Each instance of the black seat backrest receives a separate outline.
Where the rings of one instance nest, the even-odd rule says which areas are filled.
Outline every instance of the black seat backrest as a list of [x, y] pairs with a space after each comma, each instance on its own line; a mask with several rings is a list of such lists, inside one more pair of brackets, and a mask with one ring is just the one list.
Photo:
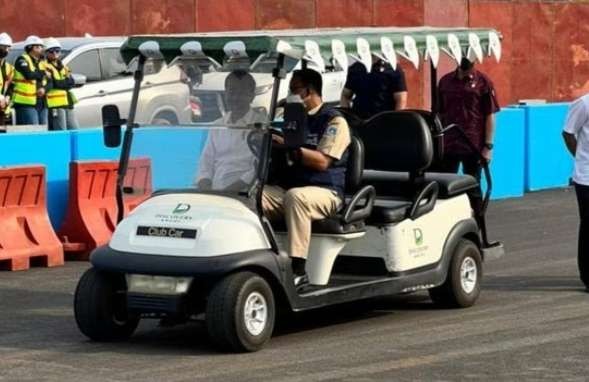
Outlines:
[[356, 135], [356, 132], [363, 127], [365, 121], [354, 113], [352, 109], [340, 107], [334, 108], [345, 118], [351, 130], [353, 135]]
[[413, 175], [419, 175], [430, 166], [433, 158], [433, 145], [431, 133], [428, 125], [424, 118], [418, 113], [410, 111], [386, 111], [378, 114], [368, 120], [363, 128], [357, 131], [365, 146], [365, 168], [373, 170], [408, 172]]
[[410, 109], [406, 111], [411, 111], [417, 113], [423, 117], [427, 123], [429, 127], [432, 136], [434, 151], [434, 156], [433, 161], [438, 162], [442, 160], [444, 156], [444, 135], [442, 122], [437, 114], [427, 110], [414, 109]]
[[364, 146], [359, 138], [352, 136], [351, 138], [351, 142], [348, 149], [348, 159], [346, 173], [346, 185], [345, 183], [346, 193], [354, 194], [359, 188], [361, 183], [364, 167]]

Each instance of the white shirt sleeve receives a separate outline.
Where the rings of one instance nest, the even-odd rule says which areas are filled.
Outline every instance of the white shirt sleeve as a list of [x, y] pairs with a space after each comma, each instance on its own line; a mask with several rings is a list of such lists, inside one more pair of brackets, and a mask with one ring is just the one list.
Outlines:
[[567, 117], [566, 123], [564, 128], [564, 132], [575, 135], [577, 135], [582, 127], [586, 124], [589, 119], [589, 114], [587, 110], [587, 106], [586, 102], [585, 97], [581, 97], [573, 102], [570, 107]]
[[240, 178], [243, 182], [247, 184], [251, 184], [257, 173], [257, 164], [258, 162], [256, 157], [253, 153], [251, 155], [251, 159], [249, 165], [249, 170], [245, 172], [244, 173]]
[[208, 135], [206, 143], [202, 153], [200, 157], [199, 166], [199, 171], [195, 183], [202, 179], [212, 179], [214, 174], [214, 161], [215, 153], [214, 132], [210, 131]]

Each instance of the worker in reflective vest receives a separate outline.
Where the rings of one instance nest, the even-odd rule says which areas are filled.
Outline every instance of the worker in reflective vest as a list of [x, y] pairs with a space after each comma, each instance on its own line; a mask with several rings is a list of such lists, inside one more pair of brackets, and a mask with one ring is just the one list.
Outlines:
[[47, 124], [46, 94], [51, 88], [51, 74], [47, 70], [46, 62], [43, 58], [44, 41], [36, 36], [29, 36], [25, 41], [25, 53], [16, 60], [15, 65], [13, 100], [17, 123], [19, 125], [42, 125]]
[[7, 122], [11, 121], [11, 115], [12, 111], [10, 99], [11, 98], [14, 73], [14, 68], [11, 64], [7, 62], [6, 58], [12, 46], [12, 38], [6, 33], [0, 33], [0, 124], [4, 124]]
[[52, 38], [45, 40], [47, 67], [51, 73], [52, 81], [52, 89], [47, 92], [47, 106], [49, 110], [49, 130], [64, 130], [74, 128], [74, 126], [68, 126], [68, 121], [67, 114], [70, 109], [73, 113], [73, 106], [75, 99], [73, 95], [70, 91], [74, 86], [74, 81], [68, 67], [64, 65], [60, 58], [61, 51], [62, 47], [58, 40]]

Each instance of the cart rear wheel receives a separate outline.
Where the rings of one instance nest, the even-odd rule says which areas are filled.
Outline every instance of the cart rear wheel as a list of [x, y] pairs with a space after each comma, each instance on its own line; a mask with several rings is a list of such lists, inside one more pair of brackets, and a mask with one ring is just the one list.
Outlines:
[[252, 272], [240, 272], [229, 276], [221, 280], [211, 291], [208, 298], [206, 310], [206, 323], [209, 334], [213, 342], [222, 349], [240, 352], [251, 351], [256, 351], [262, 348], [271, 337], [275, 320], [275, 303], [272, 291], [265, 279]]
[[482, 264], [480, 250], [471, 240], [463, 239], [458, 243], [451, 260], [446, 281], [440, 286], [429, 290], [430, 296], [434, 303], [445, 307], [462, 308], [472, 306], [476, 301], [480, 293], [480, 289], [482, 274]]
[[139, 318], [128, 313], [126, 306], [126, 295], [124, 289], [124, 283], [115, 276], [91, 268], [85, 272], [79, 282], [75, 292], [74, 309], [76, 322], [81, 332], [92, 340], [99, 341], [117, 341], [129, 338], [135, 330], [139, 322]]

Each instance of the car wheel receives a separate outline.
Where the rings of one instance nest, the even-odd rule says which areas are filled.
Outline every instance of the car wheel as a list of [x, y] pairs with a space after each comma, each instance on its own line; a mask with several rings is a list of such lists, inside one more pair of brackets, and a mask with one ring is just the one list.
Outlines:
[[126, 295], [124, 289], [124, 281], [113, 275], [91, 268], [84, 273], [77, 286], [75, 293], [74, 310], [76, 322], [81, 332], [92, 340], [99, 341], [117, 341], [129, 338], [135, 330], [139, 322], [139, 318], [128, 313], [126, 305]]
[[215, 285], [208, 296], [205, 319], [208, 331], [213, 343], [221, 349], [239, 352], [252, 352], [261, 349], [269, 340], [273, 331], [275, 320], [275, 303], [272, 290], [264, 278], [252, 272], [240, 272], [226, 277]]
[[480, 293], [482, 274], [482, 263], [480, 251], [476, 244], [469, 240], [462, 239], [458, 244], [453, 254], [448, 271], [447, 277], [444, 283], [440, 286], [429, 290], [430, 296], [434, 303], [444, 307], [461, 308], [472, 306], [476, 301]]

